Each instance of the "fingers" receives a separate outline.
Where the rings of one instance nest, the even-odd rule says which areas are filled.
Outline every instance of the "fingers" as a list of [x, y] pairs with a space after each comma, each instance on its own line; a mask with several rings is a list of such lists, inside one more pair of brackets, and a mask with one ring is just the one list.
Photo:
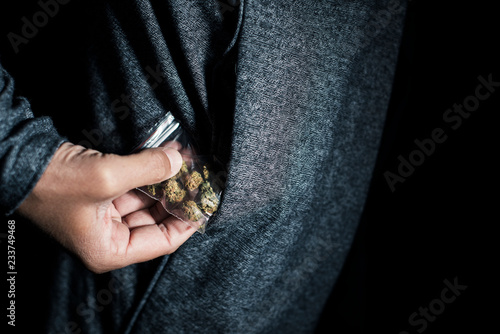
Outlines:
[[[132, 189], [142, 186], [161, 182], [175, 175], [180, 169], [182, 165], [182, 156], [176, 149], [169, 147], [147, 149], [134, 154], [123, 156], [112, 154], [106, 154], [76, 145], [68, 144], [62, 146], [56, 153], [47, 171], [45, 179], [49, 178], [52, 182], [47, 182], [46, 188], [52, 189], [53, 193], [67, 193], [74, 196], [84, 196], [91, 200], [100, 201], [117, 198]], [[68, 188], [67, 184], [78, 184]]]
[[123, 217], [133, 212], [153, 206], [157, 201], [150, 197], [139, 191], [134, 189], [128, 192], [114, 200], [113, 203], [116, 208], [121, 215]]
[[165, 219], [159, 224], [146, 224], [129, 229], [119, 218], [112, 218], [113, 210], [109, 210], [108, 214], [111, 219], [108, 225], [110, 230], [102, 232], [107, 240], [106, 234], [110, 239], [111, 243], [104, 248], [99, 247], [95, 247], [90, 251], [84, 248], [76, 248], [76, 254], [79, 255], [86, 267], [90, 270], [96, 273], [103, 273], [112, 270], [118, 269], [136, 263], [148, 261], [164, 255], [173, 253], [196, 232], [196, 229], [190, 226], [186, 223], [176, 218], [171, 216]]
[[174, 217], [169, 217], [160, 224], [143, 226], [135, 228], [131, 231], [129, 245], [127, 251], [127, 264], [147, 261], [164, 255], [173, 253], [187, 240], [195, 233], [196, 229], [190, 226], [184, 222]]
[[127, 225], [130, 228], [134, 228], [140, 226], [156, 224], [161, 222], [171, 215], [163, 208], [160, 202], [156, 202], [156, 204], [150, 207], [140, 210], [133, 212], [122, 218], [123, 223]]
[[197, 230], [185, 223], [172, 217], [168, 218], [165, 210], [161, 210], [161, 204], [142, 194], [130, 192], [130, 189], [150, 184], [158, 183], [174, 175], [181, 169], [182, 157], [177, 150], [170, 148], [149, 149], [127, 156], [121, 156], [103, 153], [68, 143], [60, 147], [33, 191], [23, 203], [19, 211], [31, 219], [39, 226], [53, 235], [56, 240], [79, 256], [88, 268], [97, 273], [120, 268], [134, 263], [146, 261], [173, 252]]
[[107, 193], [112, 193], [117, 196], [121, 195], [134, 188], [161, 182], [173, 176], [180, 170], [182, 163], [182, 158], [180, 154], [177, 150], [168, 147], [162, 148], [148, 149], [137, 153], [126, 156], [110, 155], [103, 155], [99, 167], [104, 174], [108, 186]]
[[144, 210], [139, 210], [132, 213], [127, 216], [122, 218], [122, 223], [126, 225], [127, 227], [132, 229], [137, 227], [149, 225], [153, 225], [157, 223], [155, 219], [152, 216], [149, 210], [150, 209], [142, 209]]

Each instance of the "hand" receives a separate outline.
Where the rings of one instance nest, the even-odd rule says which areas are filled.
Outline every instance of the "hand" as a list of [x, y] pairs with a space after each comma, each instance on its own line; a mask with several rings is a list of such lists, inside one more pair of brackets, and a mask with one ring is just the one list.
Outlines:
[[166, 213], [160, 203], [135, 190], [136, 187], [161, 182], [176, 174], [180, 169], [182, 162], [181, 155], [175, 149], [169, 148], [148, 149], [135, 154], [124, 156], [105, 154], [65, 142], [57, 151], [35, 188], [18, 209], [19, 213], [27, 217], [78, 256], [89, 269], [97, 274], [172, 253], [188, 239], [196, 230], [185, 223]]

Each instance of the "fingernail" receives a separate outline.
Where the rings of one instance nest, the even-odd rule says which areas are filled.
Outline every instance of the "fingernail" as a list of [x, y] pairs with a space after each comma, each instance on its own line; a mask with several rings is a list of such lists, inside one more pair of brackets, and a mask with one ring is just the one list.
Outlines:
[[172, 175], [175, 175], [180, 169], [182, 165], [182, 157], [180, 153], [176, 150], [171, 148], [166, 147], [162, 149], [163, 151], [166, 155], [170, 162], [171, 169], [172, 173]]

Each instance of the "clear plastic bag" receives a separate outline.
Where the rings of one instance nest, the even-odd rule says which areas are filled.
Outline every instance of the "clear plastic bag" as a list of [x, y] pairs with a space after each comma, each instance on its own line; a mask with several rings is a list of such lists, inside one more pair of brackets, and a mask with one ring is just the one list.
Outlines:
[[167, 180], [160, 183], [141, 187], [137, 189], [152, 198], [160, 202], [165, 210], [195, 228], [201, 233], [205, 232], [206, 225], [209, 219], [218, 209], [223, 186], [219, 180], [215, 178], [214, 168], [216, 164], [215, 159], [210, 159], [206, 156], [198, 155], [192, 141], [170, 112], [154, 126], [147, 139], [133, 151], [149, 148], [162, 147], [171, 147], [177, 149], [183, 157], [182, 169], [174, 176]]

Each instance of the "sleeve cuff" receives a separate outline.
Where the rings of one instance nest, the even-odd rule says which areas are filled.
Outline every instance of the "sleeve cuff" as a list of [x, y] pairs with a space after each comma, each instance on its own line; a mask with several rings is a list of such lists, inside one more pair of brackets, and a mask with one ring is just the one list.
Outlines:
[[8, 138], [7, 142], [1, 143], [8, 148], [0, 158], [1, 169], [0, 178], [0, 201], [1, 205], [0, 210], [7, 215], [11, 215], [21, 204], [31, 192], [47, 167], [56, 151], [66, 139], [58, 134], [53, 125], [51, 120], [47, 117], [29, 119], [16, 133]]

